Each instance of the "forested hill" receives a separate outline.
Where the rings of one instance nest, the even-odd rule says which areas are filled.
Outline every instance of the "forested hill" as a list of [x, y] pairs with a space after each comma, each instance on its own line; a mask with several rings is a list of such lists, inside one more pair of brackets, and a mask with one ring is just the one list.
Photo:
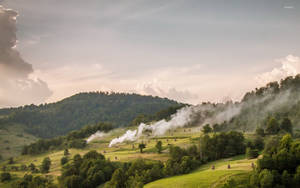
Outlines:
[[148, 96], [144, 96], [136, 94], [117, 93], [97, 92], [92, 92], [88, 93], [80, 93], [55, 103], [47, 104], [43, 104], [38, 106], [34, 105], [29, 105], [16, 108], [4, 109], [0, 109], [0, 128], [14, 124], [19, 124], [24, 127], [25, 131], [38, 137], [47, 138], [65, 134], [70, 131], [79, 129], [85, 125], [98, 123], [99, 122], [110, 122], [117, 126], [123, 126], [127, 125], [137, 116], [141, 114], [150, 115], [169, 107], [180, 105], [175, 101], [163, 98]]
[[227, 123], [229, 129], [238, 129], [247, 131], [251, 131], [256, 129], [257, 127], [266, 128], [267, 122], [271, 119], [275, 119], [277, 122], [277, 124], [281, 124], [285, 118], [289, 118], [292, 122], [294, 130], [300, 129], [300, 75], [293, 77], [288, 77], [283, 79], [279, 82], [273, 82], [269, 83], [265, 86], [254, 90], [245, 94], [241, 102], [234, 104], [235, 109], [239, 109], [239, 113], [235, 116]]

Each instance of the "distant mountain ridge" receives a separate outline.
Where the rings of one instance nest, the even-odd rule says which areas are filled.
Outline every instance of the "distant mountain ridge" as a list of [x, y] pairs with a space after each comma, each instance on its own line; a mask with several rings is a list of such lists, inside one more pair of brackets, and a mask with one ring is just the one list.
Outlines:
[[37, 105], [28, 105], [21, 107], [0, 109], [0, 129], [13, 124], [20, 124], [24, 126], [24, 130], [29, 133], [38, 137], [49, 138], [65, 134], [70, 131], [79, 129], [83, 126], [100, 122], [109, 122], [117, 126], [126, 126], [137, 116], [141, 114], [150, 115], [172, 106], [176, 106], [180, 104], [176, 101], [164, 98], [134, 94], [121, 93], [95, 92], [90, 92], [88, 93], [80, 93], [64, 99], [55, 103]]

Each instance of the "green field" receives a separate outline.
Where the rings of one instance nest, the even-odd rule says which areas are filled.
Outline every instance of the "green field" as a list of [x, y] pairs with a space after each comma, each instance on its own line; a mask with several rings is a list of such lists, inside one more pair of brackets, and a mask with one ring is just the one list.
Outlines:
[[[120, 144], [118, 144], [112, 147], [108, 147], [109, 143], [112, 139], [125, 133], [129, 129], [134, 129], [137, 127], [131, 127], [126, 129], [116, 129], [109, 135], [100, 139], [95, 140], [88, 144], [86, 148], [82, 149], [69, 149], [70, 155], [69, 157], [71, 160], [73, 156], [77, 154], [83, 155], [89, 151], [94, 150], [103, 154], [108, 159], [112, 161], [123, 161], [121, 162], [131, 161], [138, 158], [142, 158], [151, 160], [155, 160], [166, 161], [168, 158], [168, 144], [179, 145], [177, 146], [186, 147], [191, 144], [196, 142], [195, 138], [199, 137], [200, 133], [195, 130], [191, 129], [186, 129], [180, 128], [174, 131], [167, 133], [164, 137], [148, 138], [142, 138], [135, 142], [127, 142]], [[19, 167], [23, 164], [28, 165], [32, 163], [39, 167], [42, 161], [46, 157], [50, 157], [52, 163], [50, 171], [47, 175], [51, 175], [55, 178], [61, 174], [61, 166], [60, 161], [63, 156], [63, 150], [55, 150], [43, 154], [37, 155], [28, 155], [18, 156], [14, 158], [15, 163], [10, 165], [5, 161], [0, 164], [0, 172], [2, 172], [2, 168], [4, 165], [8, 167], [15, 166]], [[162, 141], [164, 150], [161, 155], [157, 153], [155, 147], [156, 141]], [[23, 177], [27, 173], [31, 173], [28, 171], [10, 171], [14, 176], [19, 177]], [[146, 147], [141, 154], [138, 148], [138, 143], [142, 142], [146, 143]], [[14, 139], [10, 139], [11, 144]], [[35, 175], [41, 175], [40, 173]]]
[[[234, 176], [241, 176], [247, 173], [252, 170], [251, 163], [256, 161], [254, 160], [250, 160], [244, 159], [244, 156], [237, 156], [237, 157], [226, 159], [219, 160], [205, 164], [195, 171], [189, 174], [171, 177], [162, 179], [145, 185], [145, 188], [202, 188], [215, 187], [219, 187], [224, 184], [229, 177]], [[230, 164], [231, 168], [227, 169], [227, 164]], [[215, 170], [211, 169], [212, 165], [215, 165]]]
[[[115, 129], [108, 135], [102, 138], [94, 140], [88, 144], [86, 148], [82, 149], [69, 149], [70, 154], [69, 159], [72, 159], [74, 155], [78, 154], [83, 155], [89, 151], [95, 150], [103, 154], [108, 159], [112, 161], [120, 161], [125, 162], [134, 160], [138, 158], [142, 158], [150, 160], [156, 160], [165, 161], [169, 158], [168, 153], [168, 145], [170, 144], [179, 146], [184, 148], [189, 146], [192, 144], [198, 144], [199, 137], [202, 134], [198, 128], [179, 128], [173, 131], [168, 132], [162, 137], [144, 137], [135, 142], [125, 142], [121, 144], [118, 144], [110, 148], [108, 147], [109, 143], [112, 139], [125, 133], [129, 129], [134, 129], [137, 127], [131, 127], [126, 129]], [[212, 185], [212, 184], [217, 185], [220, 180], [223, 180], [230, 176], [245, 173], [251, 170], [251, 163], [254, 160], [245, 160], [240, 156], [230, 159], [226, 159], [215, 162], [212, 162], [204, 165], [196, 171], [190, 174], [160, 180], [147, 185], [146, 187], [206, 187]], [[35, 164], [38, 168], [41, 164], [42, 160], [46, 157], [50, 157], [52, 162], [49, 174], [33, 174], [36, 175], [48, 175], [53, 176], [54, 182], [57, 182], [57, 178], [61, 173], [61, 166], [60, 161], [63, 156], [63, 150], [54, 150], [52, 151], [38, 155], [29, 155], [19, 156], [14, 158], [15, 164], [7, 165], [7, 161], [0, 163], [0, 172], [2, 172], [2, 168], [4, 165], [8, 167], [15, 166], [19, 167], [24, 164], [28, 166], [31, 163]], [[21, 178], [27, 173], [32, 173], [29, 171], [19, 171], [10, 170], [10, 173], [16, 178]], [[163, 150], [161, 154], [157, 154], [155, 147], [156, 141], [162, 141], [163, 145]], [[142, 142], [147, 144], [143, 153], [140, 153], [137, 145]], [[230, 163], [233, 169], [227, 170], [227, 163]], [[216, 166], [216, 170], [212, 171], [210, 168], [212, 164]], [[9, 184], [0, 184], [0, 187], [10, 187]]]

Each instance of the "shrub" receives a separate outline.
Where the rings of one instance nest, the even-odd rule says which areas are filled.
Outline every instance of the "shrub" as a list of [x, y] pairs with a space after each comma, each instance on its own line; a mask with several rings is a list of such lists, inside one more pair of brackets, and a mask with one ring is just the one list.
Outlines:
[[61, 160], [61, 165], [63, 165], [67, 163], [68, 162], [68, 158], [66, 157], [62, 157]]
[[246, 157], [249, 159], [257, 158], [259, 155], [258, 150], [256, 149], [247, 148], [246, 151]]
[[3, 172], [2, 174], [1, 172], [0, 178], [1, 182], [10, 181], [11, 179], [11, 174], [7, 172]]

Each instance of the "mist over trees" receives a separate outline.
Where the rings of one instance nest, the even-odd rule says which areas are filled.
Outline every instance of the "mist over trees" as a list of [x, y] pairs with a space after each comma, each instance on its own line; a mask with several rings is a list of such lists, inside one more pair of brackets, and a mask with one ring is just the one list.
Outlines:
[[241, 107], [240, 112], [237, 116], [233, 117], [227, 124], [227, 130], [233, 129], [237, 129], [247, 131], [252, 131], [259, 127], [265, 129], [266, 133], [274, 134], [281, 130], [285, 130], [287, 132], [292, 133], [293, 129], [291, 125], [292, 123], [296, 127], [300, 127], [300, 93], [299, 95], [300, 87], [300, 75], [296, 75], [295, 77], [290, 76], [284, 79], [279, 82], [272, 82], [261, 88], [257, 88], [253, 91], [246, 93], [243, 98], [241, 102], [237, 104]]

